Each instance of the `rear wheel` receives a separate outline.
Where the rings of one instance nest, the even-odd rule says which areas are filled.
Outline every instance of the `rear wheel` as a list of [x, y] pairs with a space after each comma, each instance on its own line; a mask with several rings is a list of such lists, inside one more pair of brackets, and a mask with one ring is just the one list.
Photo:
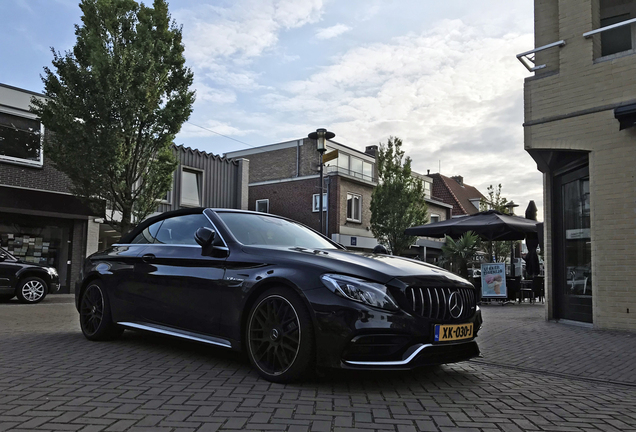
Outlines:
[[80, 323], [82, 331], [86, 338], [93, 341], [110, 340], [117, 338], [123, 333], [124, 329], [113, 322], [111, 316], [111, 311], [109, 301], [100, 282], [96, 281], [90, 283], [83, 293], [80, 302]]
[[17, 296], [20, 302], [34, 304], [43, 300], [47, 293], [48, 287], [45, 281], [37, 277], [26, 277], [18, 282]]
[[265, 292], [257, 300], [252, 307], [248, 318], [246, 339], [248, 355], [253, 365], [261, 376], [270, 381], [277, 382], [288, 382], [299, 378], [311, 370], [315, 359], [313, 325], [307, 308], [297, 294], [288, 288], [276, 288]]

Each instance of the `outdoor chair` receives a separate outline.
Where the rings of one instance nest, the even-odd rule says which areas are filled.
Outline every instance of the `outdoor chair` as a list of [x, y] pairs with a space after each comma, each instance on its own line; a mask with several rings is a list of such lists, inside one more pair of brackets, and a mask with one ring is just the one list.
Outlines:
[[522, 280], [521, 283], [519, 295], [519, 302], [525, 301], [526, 295], [530, 302], [530, 303], [534, 303], [535, 299], [535, 295], [533, 285], [533, 280]]

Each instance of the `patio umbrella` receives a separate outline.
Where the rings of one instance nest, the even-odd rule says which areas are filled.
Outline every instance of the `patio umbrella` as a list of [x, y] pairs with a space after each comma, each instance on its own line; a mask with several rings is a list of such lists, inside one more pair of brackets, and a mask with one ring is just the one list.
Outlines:
[[482, 239], [491, 241], [520, 240], [524, 239], [528, 233], [537, 233], [537, 221], [524, 218], [512, 215], [508, 215], [494, 210], [490, 210], [471, 215], [430, 224], [412, 227], [405, 230], [405, 234], [409, 235], [441, 238], [447, 235], [453, 238], [457, 238], [468, 231], [472, 231], [479, 235]]
[[[528, 233], [526, 239], [526, 245], [528, 249], [525, 260], [526, 262], [526, 272], [530, 278], [540, 274], [540, 264], [536, 250], [539, 243], [538, 231], [537, 233]], [[526, 219], [536, 221], [537, 215], [537, 208], [534, 201], [530, 201], [525, 213]]]

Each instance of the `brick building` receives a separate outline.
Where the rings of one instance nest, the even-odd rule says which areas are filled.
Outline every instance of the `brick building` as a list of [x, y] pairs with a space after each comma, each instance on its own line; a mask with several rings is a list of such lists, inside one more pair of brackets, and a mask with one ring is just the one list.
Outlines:
[[452, 217], [465, 216], [479, 212], [480, 201], [485, 198], [483, 194], [474, 187], [464, 183], [462, 176], [457, 176], [447, 177], [439, 173], [427, 174], [427, 176], [433, 179], [432, 195], [442, 202], [452, 206]]
[[[228, 153], [224, 156], [231, 158], [249, 158], [249, 209], [281, 215], [298, 221], [320, 232], [319, 200], [320, 196], [319, 171], [320, 156], [316, 149], [316, 142], [307, 138]], [[362, 152], [333, 141], [327, 141], [327, 152], [338, 150], [338, 158], [326, 163], [324, 169], [323, 215], [326, 233], [331, 238], [349, 248], [365, 250], [372, 249], [377, 243], [370, 230], [371, 211], [370, 206], [372, 192], [377, 183], [377, 178], [375, 156], [376, 146], [371, 146]]]
[[95, 220], [98, 216], [70, 193], [70, 182], [66, 176], [53, 168], [47, 161], [42, 150], [41, 139], [44, 130], [39, 121], [29, 110], [31, 96], [42, 97], [44, 95], [0, 84], [0, 244], [22, 260], [55, 267], [60, 275], [61, 293], [69, 292], [78, 276], [82, 261], [85, 256], [97, 250], [99, 225]]
[[636, 67], [635, 35], [636, 1], [612, 0], [535, 0], [535, 50], [517, 55], [535, 76], [526, 78], [524, 91], [525, 107], [525, 148], [537, 163], [538, 168], [544, 175], [545, 242], [547, 303], [546, 318], [592, 323], [595, 328], [636, 330], [636, 218], [636, 188], [634, 182], [636, 159], [636, 80], [633, 73]]

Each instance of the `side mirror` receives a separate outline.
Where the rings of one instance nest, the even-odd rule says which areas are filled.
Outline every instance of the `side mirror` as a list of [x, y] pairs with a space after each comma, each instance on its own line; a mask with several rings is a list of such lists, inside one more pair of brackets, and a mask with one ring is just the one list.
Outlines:
[[202, 248], [202, 254], [207, 255], [211, 255], [213, 247], [213, 243], [215, 236], [215, 231], [210, 228], [206, 227], [200, 227], [196, 232], [194, 236], [196, 241]]

